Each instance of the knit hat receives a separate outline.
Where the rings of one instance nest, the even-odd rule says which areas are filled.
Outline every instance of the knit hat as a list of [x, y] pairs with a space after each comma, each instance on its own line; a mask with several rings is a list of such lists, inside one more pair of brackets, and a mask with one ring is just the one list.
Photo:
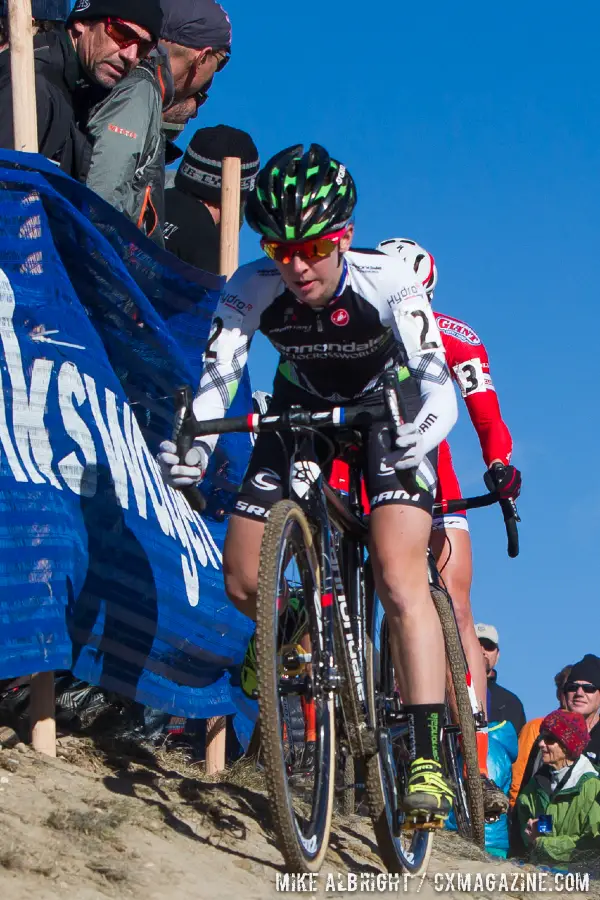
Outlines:
[[577, 662], [572, 668], [568, 679], [570, 682], [575, 681], [585, 681], [590, 683], [600, 689], [600, 658], [592, 654], [586, 654], [581, 661]]
[[585, 719], [580, 713], [569, 712], [564, 710], [556, 710], [545, 717], [541, 724], [540, 735], [551, 734], [558, 740], [572, 759], [576, 759], [583, 753], [589, 742], [590, 738]]
[[161, 0], [164, 17], [161, 36], [164, 40], [195, 49], [210, 47], [230, 50], [232, 34], [229, 17], [221, 5], [215, 0]]
[[154, 38], [159, 39], [161, 32], [163, 15], [159, 0], [77, 0], [68, 21], [81, 21], [113, 17], [135, 24], [148, 30]]
[[250, 135], [244, 131], [224, 125], [199, 129], [189, 144], [175, 178], [175, 185], [178, 189], [211, 203], [219, 204], [221, 200], [221, 181], [222, 159], [229, 156], [241, 158], [241, 188], [242, 200], [253, 189], [260, 164], [258, 151]]

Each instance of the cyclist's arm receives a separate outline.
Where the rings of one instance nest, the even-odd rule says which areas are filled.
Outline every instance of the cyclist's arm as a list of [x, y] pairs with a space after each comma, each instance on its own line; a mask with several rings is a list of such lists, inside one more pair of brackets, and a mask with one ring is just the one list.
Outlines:
[[489, 361], [486, 349], [475, 333], [471, 331], [473, 337], [478, 343], [455, 341], [451, 362], [452, 373], [460, 389], [479, 439], [485, 463], [489, 467], [495, 462], [500, 462], [504, 465], [509, 464], [512, 451], [512, 439], [508, 428], [503, 420], [496, 391], [490, 374]]
[[387, 311], [382, 312], [384, 324], [391, 325], [396, 337], [406, 350], [408, 368], [418, 383], [423, 403], [419, 413], [414, 420], [423, 438], [426, 452], [436, 447], [449, 433], [456, 421], [458, 414], [455, 392], [446, 362], [441, 336], [422, 284], [408, 286], [409, 290], [396, 293], [395, 297], [405, 294], [403, 299], [386, 301]]
[[[254, 263], [240, 268], [224, 288], [214, 314], [209, 337], [204, 355], [204, 366], [198, 390], [193, 403], [193, 411], [197, 420], [224, 418], [235, 396], [247, 362], [251, 340], [259, 325], [261, 312], [270, 301], [260, 289], [262, 282], [257, 283], [253, 271]], [[213, 451], [218, 439], [216, 435], [202, 438], [201, 442], [209, 454]], [[261, 304], [257, 291], [263, 295]], [[262, 284], [267, 287], [268, 281]]]

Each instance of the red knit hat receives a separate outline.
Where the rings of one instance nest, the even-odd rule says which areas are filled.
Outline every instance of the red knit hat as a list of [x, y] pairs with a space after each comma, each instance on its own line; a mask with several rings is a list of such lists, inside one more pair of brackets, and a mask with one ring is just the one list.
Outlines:
[[570, 712], [562, 710], [556, 710], [545, 717], [541, 724], [540, 735], [551, 734], [560, 742], [571, 758], [576, 759], [581, 755], [589, 743], [590, 737], [584, 717], [580, 713]]

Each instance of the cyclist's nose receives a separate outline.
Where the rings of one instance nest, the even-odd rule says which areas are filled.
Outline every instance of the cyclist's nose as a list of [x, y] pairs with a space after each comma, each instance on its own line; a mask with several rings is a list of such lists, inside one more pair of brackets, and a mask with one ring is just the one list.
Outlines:
[[298, 252], [293, 257], [289, 265], [295, 275], [303, 275], [309, 268], [307, 263]]

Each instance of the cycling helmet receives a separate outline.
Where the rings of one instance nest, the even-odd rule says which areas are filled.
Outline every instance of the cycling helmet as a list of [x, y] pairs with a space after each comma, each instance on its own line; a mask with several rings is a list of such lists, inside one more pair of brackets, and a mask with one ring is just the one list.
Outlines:
[[412, 268], [425, 288], [430, 300], [432, 299], [438, 276], [434, 257], [413, 240], [404, 238], [394, 238], [382, 242], [377, 246], [378, 250], [392, 256], [398, 256]]
[[280, 152], [271, 158], [259, 173], [254, 191], [250, 195], [246, 208], [246, 218], [249, 225], [264, 237], [275, 241], [294, 242], [334, 232], [343, 228], [351, 219], [357, 198], [354, 181], [345, 166], [330, 157], [327, 151], [319, 144], [312, 144], [306, 153], [302, 145], [296, 145]]

